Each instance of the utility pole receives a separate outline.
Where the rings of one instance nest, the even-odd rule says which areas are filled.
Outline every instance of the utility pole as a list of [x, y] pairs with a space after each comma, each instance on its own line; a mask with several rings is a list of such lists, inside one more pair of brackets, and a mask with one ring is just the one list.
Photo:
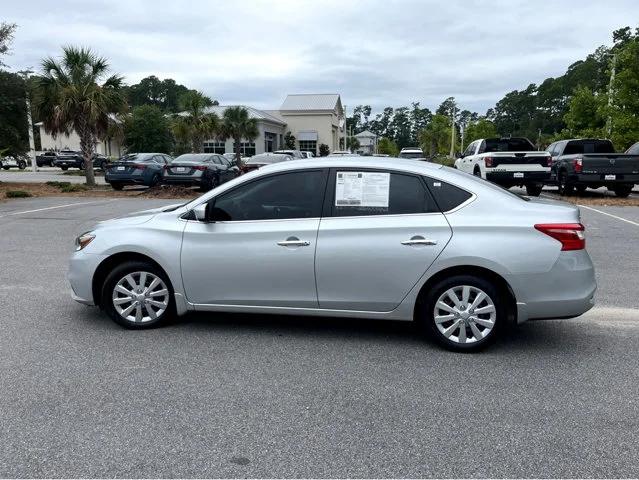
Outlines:
[[616, 54], [612, 54], [612, 60], [610, 80], [608, 91], [608, 107], [607, 130], [607, 137], [610, 138], [612, 130], [612, 120], [611, 111], [613, 100], [613, 84], [615, 79], [616, 67]]
[[34, 138], [33, 131], [33, 126], [29, 93], [28, 83], [29, 75], [34, 72], [31, 70], [24, 70], [19, 72], [18, 72], [22, 77], [25, 83], [25, 96], [27, 119], [28, 128], [29, 146], [30, 148], [29, 153], [29, 157], [31, 161], [32, 172], [36, 173], [38, 171], [37, 169]]

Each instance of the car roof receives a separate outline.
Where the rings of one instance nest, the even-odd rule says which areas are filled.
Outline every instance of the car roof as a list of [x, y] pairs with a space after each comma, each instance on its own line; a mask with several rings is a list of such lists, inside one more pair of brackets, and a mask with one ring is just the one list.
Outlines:
[[306, 159], [298, 159], [293, 162], [289, 162], [279, 163], [267, 166], [260, 170], [266, 171], [289, 170], [311, 168], [364, 168], [383, 169], [400, 170], [417, 173], [424, 173], [436, 171], [442, 168], [443, 165], [411, 159], [405, 159], [394, 157], [371, 157], [351, 155], [342, 155], [344, 156], [324, 157], [317, 157]]

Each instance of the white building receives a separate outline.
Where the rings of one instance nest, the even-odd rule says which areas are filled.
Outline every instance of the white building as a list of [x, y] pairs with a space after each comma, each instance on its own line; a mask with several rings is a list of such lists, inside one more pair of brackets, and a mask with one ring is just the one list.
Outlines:
[[378, 138], [376, 135], [368, 130], [363, 131], [353, 136], [359, 141], [360, 147], [357, 149], [357, 153], [362, 154], [367, 154], [371, 155], [377, 153], [376, 151]]
[[[288, 95], [278, 110], [261, 110], [248, 106], [242, 105], [249, 113], [249, 118], [256, 118], [259, 134], [254, 140], [243, 139], [240, 145], [242, 156], [250, 156], [284, 148], [284, 137], [288, 131], [294, 136], [296, 149], [312, 152], [318, 156], [320, 144], [326, 144], [330, 151], [339, 150], [339, 142], [343, 135], [344, 113], [340, 96], [336, 94], [296, 94]], [[80, 139], [74, 131], [69, 135], [59, 135], [55, 138], [45, 132], [42, 123], [38, 123], [40, 130], [41, 146], [42, 150], [80, 150]], [[219, 153], [234, 152], [233, 138], [223, 141], [213, 138], [204, 142], [204, 151], [208, 153]], [[125, 150], [115, 139], [107, 139], [96, 144], [96, 152], [111, 156], [121, 156]], [[214, 106], [207, 109], [221, 118], [228, 106]]]

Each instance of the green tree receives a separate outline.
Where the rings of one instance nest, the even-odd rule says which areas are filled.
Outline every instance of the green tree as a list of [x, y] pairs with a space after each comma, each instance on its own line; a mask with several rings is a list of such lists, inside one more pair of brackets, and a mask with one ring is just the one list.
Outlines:
[[392, 140], [385, 137], [383, 137], [378, 140], [377, 150], [379, 154], [384, 154], [389, 155], [395, 157], [399, 154], [399, 149], [396, 143]]
[[324, 157], [329, 155], [330, 151], [328, 144], [322, 143], [319, 145], [319, 152], [320, 156]]
[[395, 109], [393, 117], [389, 125], [389, 133], [391, 134], [394, 141], [400, 149], [411, 145], [412, 141], [412, 127], [409, 110], [407, 107], [401, 107], [396, 109]]
[[605, 136], [605, 125], [606, 121], [603, 114], [607, 100], [604, 96], [594, 93], [590, 88], [583, 86], [579, 86], [575, 90], [568, 104], [568, 111], [565, 115], [564, 118], [568, 135], [574, 137], [601, 137]]
[[445, 154], [450, 150], [451, 130], [451, 122], [450, 117], [442, 114], [435, 114], [428, 125], [419, 135], [420, 144], [423, 150], [429, 152], [430, 157], [440, 154]]
[[41, 68], [43, 73], [39, 78], [38, 91], [33, 102], [46, 131], [54, 136], [61, 134], [67, 134], [74, 130], [78, 134], [85, 167], [86, 183], [91, 186], [95, 186], [92, 157], [97, 141], [103, 138], [109, 126], [109, 115], [126, 111], [127, 105], [122, 90], [122, 77], [115, 75], [107, 76], [109, 68], [107, 60], [98, 56], [87, 48], [63, 47], [63, 57], [59, 60], [50, 57], [43, 60]]
[[226, 139], [231, 137], [234, 141], [234, 146], [237, 165], [241, 164], [241, 145], [242, 140], [253, 141], [259, 134], [257, 122], [256, 118], [251, 118], [247, 109], [241, 106], [236, 106], [227, 108], [224, 113], [222, 121], [220, 137]]
[[161, 80], [157, 77], [152, 75], [143, 79], [138, 83], [127, 87], [127, 98], [130, 106], [133, 107], [144, 105], [153, 105], [161, 108], [164, 113], [179, 113], [181, 106], [181, 98], [190, 91], [186, 86], [176, 83], [175, 80], [169, 78]]
[[428, 124], [432, 118], [432, 112], [427, 108], [421, 108], [419, 102], [413, 102], [411, 111], [410, 112], [411, 134], [410, 145], [417, 145], [419, 142], [419, 134]]
[[124, 145], [129, 152], [148, 152], [171, 153], [173, 144], [170, 125], [168, 120], [159, 107], [151, 105], [145, 105], [133, 108], [130, 116], [125, 119], [123, 127], [123, 135]]
[[4, 150], [6, 155], [19, 156], [25, 154], [29, 149], [29, 145], [25, 88], [25, 81], [17, 74], [0, 70], [0, 150]]
[[360, 143], [358, 139], [354, 136], [351, 136], [347, 137], [347, 148], [350, 152], [354, 152], [355, 151], [360, 147]]
[[174, 134], [177, 142], [180, 149], [187, 149], [190, 143], [191, 152], [200, 153], [203, 151], [203, 144], [205, 139], [213, 137], [218, 132], [220, 127], [217, 115], [206, 110], [214, 104], [211, 99], [202, 93], [197, 91], [189, 91], [181, 97], [181, 107], [182, 113], [176, 116], [172, 128]]
[[468, 124], [465, 129], [464, 136], [465, 146], [477, 139], [481, 139], [490, 138], [498, 136], [498, 133], [494, 123], [487, 119], [481, 118]]
[[287, 149], [295, 149], [296, 147], [296, 139], [294, 135], [289, 131], [287, 131], [284, 136], [284, 147]]
[[[4, 22], [0, 22], [0, 58], [5, 55], [7, 55], [10, 49], [10, 45], [13, 39], [14, 33], [17, 27], [16, 24], [13, 24]], [[6, 66], [0, 59], [0, 61], [0, 67]]]
[[615, 49], [616, 59], [616, 73], [612, 88], [611, 109], [604, 108], [606, 114], [610, 116], [611, 137], [617, 148], [625, 149], [634, 143], [639, 139], [639, 27], [634, 35], [623, 29], [617, 32]]

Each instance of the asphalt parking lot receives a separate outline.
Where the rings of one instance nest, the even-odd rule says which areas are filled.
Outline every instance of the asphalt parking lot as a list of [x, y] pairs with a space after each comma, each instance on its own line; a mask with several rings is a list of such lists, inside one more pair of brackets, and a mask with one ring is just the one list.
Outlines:
[[532, 322], [513, 329], [486, 353], [464, 355], [447, 352], [422, 339], [408, 323], [269, 316], [191, 315], [165, 328], [132, 332], [120, 328], [95, 309], [72, 302], [65, 275], [74, 236], [100, 221], [132, 211], [174, 203], [169, 200], [82, 198], [34, 198], [0, 203], [0, 355], [0, 477], [636, 477], [639, 467], [639, 225], [639, 207], [595, 207], [581, 209], [588, 236], [587, 245], [597, 269], [597, 307], [579, 319]]

